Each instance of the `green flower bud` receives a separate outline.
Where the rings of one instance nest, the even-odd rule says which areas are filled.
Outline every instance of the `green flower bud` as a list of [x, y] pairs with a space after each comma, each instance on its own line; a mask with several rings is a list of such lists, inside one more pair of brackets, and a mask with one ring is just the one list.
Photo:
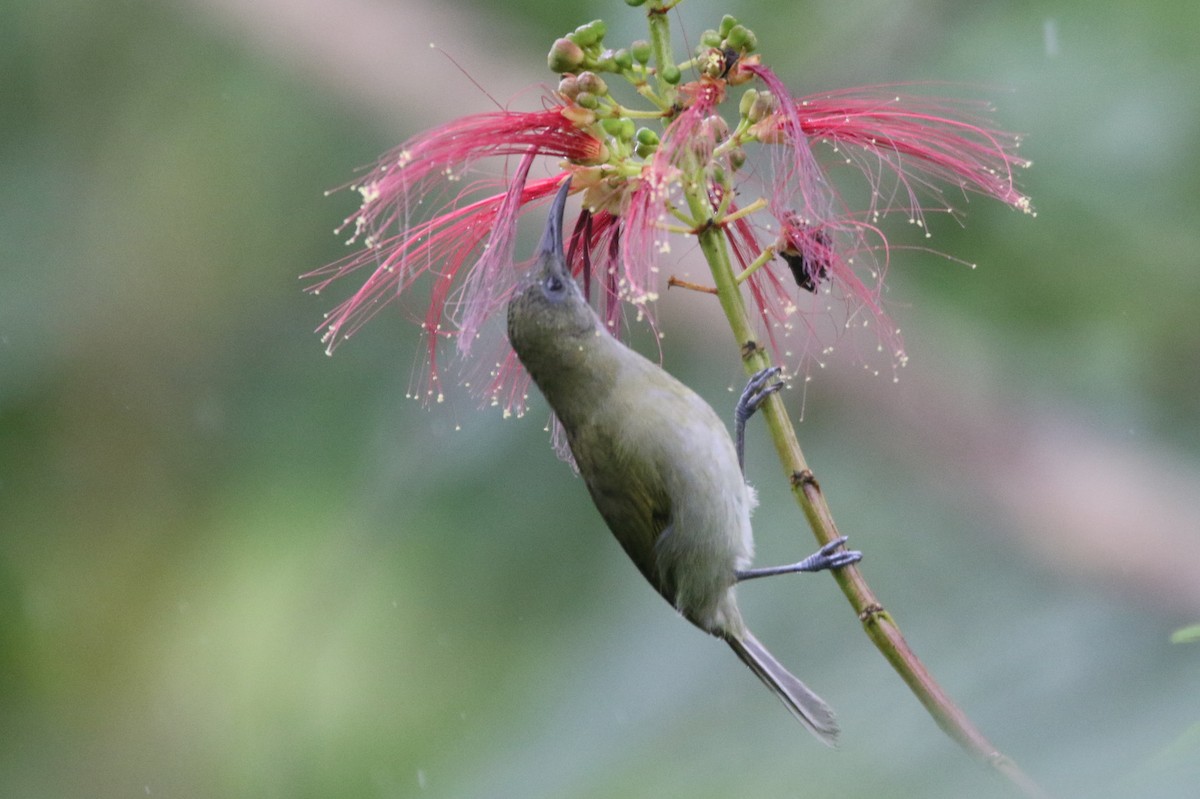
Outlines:
[[623, 126], [623, 119], [615, 117], [607, 117], [602, 119], [600, 123], [605, 132], [610, 135], [615, 137], [619, 137]]
[[719, 27], [719, 35], [723, 38], [728, 37], [729, 33], [738, 23], [737, 19], [731, 15], [726, 14], [723, 17]]
[[724, 38], [716, 31], [710, 29], [703, 32], [700, 38], [700, 44], [706, 48], [720, 48]]
[[578, 85], [580, 91], [590, 93], [599, 96], [603, 96], [608, 94], [608, 88], [604, 80], [593, 72], [589, 71], [581, 72], [577, 77]]
[[599, 101], [597, 97], [590, 93], [581, 91], [575, 98], [576, 104], [585, 109], [594, 110], [599, 107]]
[[660, 139], [657, 133], [650, 128], [642, 127], [636, 131], [636, 138], [639, 144], [656, 146], [660, 143]]
[[628, 141], [633, 140], [635, 133], [635, 125], [632, 119], [626, 118], [621, 118], [622, 126], [619, 134], [621, 139]]
[[588, 24], [589, 29], [593, 32], [596, 42], [601, 42], [604, 38], [607, 32], [607, 25], [602, 19], [596, 19], [589, 23]]
[[[753, 89], [748, 89], [743, 95], [739, 104], [739, 114], [743, 117], [748, 117], [751, 109], [758, 96], [757, 90]], [[560, 90], [561, 92], [561, 83]]]
[[632, 68], [633, 62], [633, 58], [630, 52], [627, 48], [620, 48], [613, 55], [613, 60], [618, 70], [624, 71]]
[[637, 40], [632, 43], [630, 50], [633, 57], [637, 62], [643, 65], [649, 62], [652, 56], [652, 48], [650, 43], [645, 40]]
[[645, 4], [646, 0], [625, 0], [627, 5], [633, 7], [638, 7]]
[[552, 72], [559, 73], [574, 72], [583, 64], [585, 56], [581, 47], [567, 38], [560, 38], [555, 41], [550, 50], [547, 59], [548, 66]]
[[662, 76], [665, 82], [672, 85], [677, 84], [681, 79], [682, 75], [680, 70], [675, 64], [668, 64], [663, 67]]
[[644, 159], [651, 157], [657, 151], [657, 145], [638, 144], [635, 149], [636, 154], [640, 157]]
[[730, 30], [726, 38], [727, 45], [736, 50], [740, 50], [744, 49], [750, 31], [744, 26], [740, 24], [736, 24]]
[[605, 24], [600, 20], [595, 20], [591, 22], [577, 27], [571, 38], [582, 47], [588, 47], [597, 44], [602, 38], [606, 30]]

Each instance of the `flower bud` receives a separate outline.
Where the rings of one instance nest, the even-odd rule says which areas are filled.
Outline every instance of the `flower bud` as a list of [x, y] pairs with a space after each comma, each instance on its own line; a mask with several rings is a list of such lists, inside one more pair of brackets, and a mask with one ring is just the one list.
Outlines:
[[623, 141], [630, 142], [634, 139], [635, 131], [634, 123], [630, 119], [621, 117], [606, 117], [600, 121], [602, 128], [610, 135]]
[[569, 100], [573, 100], [579, 91], [578, 82], [575, 76], [568, 74], [561, 79], [557, 90], [560, 95]]
[[723, 40], [723, 38], [717, 31], [709, 29], [702, 33], [700, 39], [700, 44], [707, 48], [720, 48]]
[[645, 4], [646, 0], [625, 0], [627, 5], [633, 7], [638, 7]]
[[577, 77], [578, 86], [580, 91], [589, 93], [599, 96], [603, 96], [608, 94], [608, 88], [604, 80], [593, 72], [586, 71], [579, 74]]
[[636, 134], [636, 138], [639, 144], [656, 146], [660, 143], [660, 139], [657, 133], [653, 130], [649, 128], [644, 127], [637, 130]]
[[645, 40], [636, 40], [631, 45], [630, 52], [635, 60], [639, 63], [644, 65], [649, 62], [652, 55], [652, 48], [650, 43]]
[[613, 60], [618, 70], [624, 71], [632, 68], [633, 62], [633, 58], [628, 48], [621, 48], [613, 53]]
[[680, 70], [675, 64], [666, 64], [662, 70], [662, 77], [665, 82], [671, 85], [677, 84], [681, 79], [682, 75]]
[[757, 97], [751, 104], [747, 116], [751, 123], [756, 123], [769, 116], [775, 113], [778, 107], [778, 103], [774, 95], [769, 92], [764, 91], [757, 93]]
[[606, 24], [601, 20], [595, 20], [584, 25], [577, 27], [572, 37], [574, 41], [582, 47], [587, 47], [599, 43], [606, 32]]
[[[748, 89], [743, 95], [739, 104], [739, 114], [743, 117], [748, 117], [752, 107], [758, 95], [757, 89]], [[560, 82], [560, 92], [562, 92], [561, 84]]]
[[614, 137], [619, 137], [623, 128], [624, 119], [616, 117], [604, 117], [600, 123], [605, 132]]
[[588, 92], [580, 91], [575, 98], [575, 103], [579, 106], [586, 109], [593, 110], [599, 108], [599, 101], [596, 95]]
[[729, 46], [737, 50], [748, 51], [752, 51], [757, 45], [757, 40], [755, 34], [743, 25], [737, 24], [729, 31], [726, 41]]
[[738, 24], [737, 19], [731, 15], [725, 14], [722, 19], [719, 28], [719, 34], [722, 38], [726, 38], [734, 27]]
[[548, 67], [555, 73], [575, 72], [583, 64], [585, 56], [583, 50], [579, 45], [567, 38], [560, 38], [555, 41], [550, 50], [547, 59]]

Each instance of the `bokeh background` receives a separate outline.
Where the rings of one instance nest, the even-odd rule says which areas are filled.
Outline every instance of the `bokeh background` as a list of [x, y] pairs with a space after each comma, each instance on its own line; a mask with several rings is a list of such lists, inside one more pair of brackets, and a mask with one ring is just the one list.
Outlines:
[[[724, 648], [677, 619], [623, 559], [575, 478], [548, 448], [540, 399], [522, 421], [455, 401], [428, 411], [405, 399], [418, 339], [399, 314], [385, 314], [329, 359], [312, 332], [333, 299], [303, 295], [297, 276], [345, 253], [331, 228], [355, 207], [353, 194], [322, 195], [384, 150], [428, 125], [495, 106], [464, 72], [503, 104], [535, 105], [549, 41], [580, 23], [604, 15], [614, 42], [643, 37], [641, 16], [618, 2], [371, 0], [5, 1], [0, 41], [0, 797], [451, 797], [1010, 796], [1008, 788], [944, 737], [863, 636], [830, 579], [780, 579], [742, 589], [743, 608], [762, 639], [839, 710], [845, 739], [839, 752], [817, 746]], [[883, 81], [962, 81], [995, 101], [997, 124], [1023, 132], [1036, 220], [984, 201], [968, 206], [967, 228], [934, 219], [934, 245], [980, 267], [906, 251], [893, 262], [890, 298], [913, 358], [897, 385], [836, 360], [790, 398], [809, 457], [842, 528], [867, 555], [865, 574], [935, 674], [995, 743], [1059, 796], [1182, 797], [1200, 792], [1200, 645], [1170, 644], [1171, 631], [1200, 619], [1200, 223], [1199, 5], [1174, 0], [1028, 3], [853, 0], [686, 2], [674, 24], [694, 37], [731, 11], [756, 30], [769, 62], [801, 93]], [[666, 364], [720, 407], [742, 375], [716, 317], [697, 317], [695, 300], [670, 293], [663, 302]], [[813, 547], [757, 427], [750, 440], [760, 564], [793, 560]]]

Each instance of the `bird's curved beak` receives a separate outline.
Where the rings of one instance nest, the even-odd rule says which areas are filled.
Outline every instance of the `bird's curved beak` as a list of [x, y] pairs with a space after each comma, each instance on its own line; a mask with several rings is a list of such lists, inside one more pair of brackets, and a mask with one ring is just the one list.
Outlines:
[[565, 275], [567, 271], [564, 252], [563, 235], [563, 219], [566, 200], [569, 194], [572, 181], [569, 176], [562, 184], [553, 201], [537, 251], [539, 259], [547, 259]]

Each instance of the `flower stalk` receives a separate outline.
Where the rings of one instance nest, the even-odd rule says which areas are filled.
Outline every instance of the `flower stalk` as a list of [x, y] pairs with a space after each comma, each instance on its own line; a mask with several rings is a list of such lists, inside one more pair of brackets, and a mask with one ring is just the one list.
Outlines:
[[[830, 572], [857, 614], [868, 637], [909, 687], [942, 730], [973, 756], [996, 769], [1029, 797], [1046, 797], [1046, 793], [1011, 760], [995, 747], [941, 687], [908, 644], [890, 613], [884, 608], [864, 578], [858, 563]], [[742, 217], [743, 211], [707, 225], [697, 232], [699, 246], [714, 278], [717, 297], [741, 356], [746, 374], [750, 376], [772, 365], [768, 353], [757, 341], [739, 284], [760, 264], [758, 259], [740, 275], [734, 274], [722, 226]], [[790, 483], [793, 495], [821, 547], [838, 539], [840, 534], [823, 493], [805, 458], [784, 402], [778, 392], [768, 398], [762, 410], [782, 468]], [[685, 196], [693, 217], [712, 220], [719, 209], [713, 209], [697, 175], [701, 169], [692, 163], [692, 175], [683, 178]]]
[[667, 14], [669, 7], [651, 7], [648, 13], [648, 21], [658, 92], [664, 104], [669, 107], [673, 104], [674, 84], [678, 82], [678, 69], [673, 60], [673, 49], [671, 45], [669, 20]]
[[[942, 730], [971, 755], [994, 768], [1029, 798], [1040, 798], [1048, 796], [1017, 764], [995, 747], [941, 687], [908, 644], [895, 621], [870, 588], [857, 563], [830, 572], [858, 617], [867, 636], [900, 676]], [[823, 546], [837, 540], [840, 535], [823, 492], [805, 458], [783, 400], [777, 392], [769, 397], [760, 410], [764, 416], [781, 465], [790, 484], [792, 493], [819, 544]], [[700, 248], [713, 273], [718, 297], [735, 342], [740, 351], [747, 376], [771, 366], [769, 355], [756, 341], [737, 278], [733, 274], [724, 238], [713, 228], [699, 233]], [[702, 210], [697, 202], [693, 207], [694, 211]]]

